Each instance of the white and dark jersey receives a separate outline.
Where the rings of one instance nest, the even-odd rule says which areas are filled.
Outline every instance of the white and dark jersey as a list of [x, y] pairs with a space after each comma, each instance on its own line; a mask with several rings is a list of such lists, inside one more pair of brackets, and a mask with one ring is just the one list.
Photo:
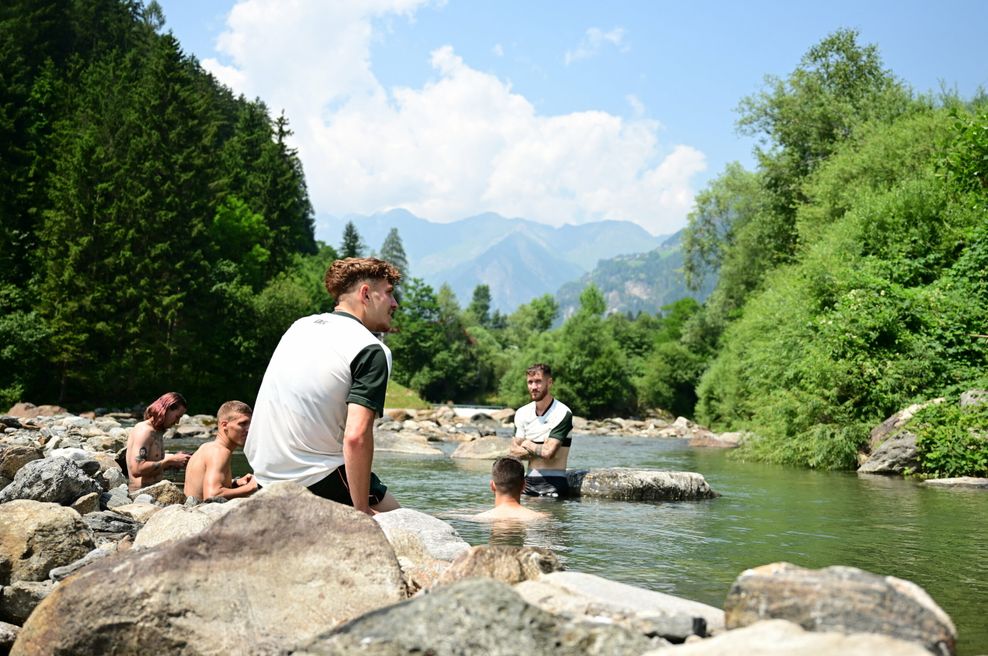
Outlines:
[[306, 317], [298, 320], [286, 331], [271, 358], [259, 390], [244, 451], [258, 481], [262, 486], [281, 481], [293, 481], [307, 487], [319, 481], [343, 464], [342, 444], [349, 403], [360, 404], [382, 415], [391, 367], [391, 352], [355, 317], [342, 311]]
[[517, 410], [514, 419], [516, 436], [526, 439], [538, 444], [543, 444], [548, 437], [560, 440], [562, 447], [570, 447], [571, 443], [570, 433], [572, 429], [572, 413], [566, 405], [554, 398], [544, 414], [540, 416], [536, 414], [536, 402], [532, 402]]

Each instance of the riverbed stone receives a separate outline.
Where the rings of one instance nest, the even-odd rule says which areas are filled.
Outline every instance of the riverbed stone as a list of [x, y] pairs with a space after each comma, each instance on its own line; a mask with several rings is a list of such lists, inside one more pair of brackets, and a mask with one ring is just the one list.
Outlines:
[[19, 402], [10, 408], [5, 414], [19, 418], [35, 418], [41, 416], [55, 416], [69, 413], [66, 409], [60, 406], [50, 405], [37, 406], [29, 402]]
[[429, 444], [426, 437], [412, 431], [402, 430], [398, 432], [388, 431], [380, 431], [375, 433], [374, 440], [375, 451], [400, 453], [412, 455], [439, 456], [444, 458], [444, 453], [439, 449]]
[[317, 497], [296, 484], [276, 484], [243, 501], [203, 532], [187, 538], [97, 561], [61, 583], [37, 608], [25, 624], [11, 652], [14, 656], [39, 653], [102, 653], [109, 644], [118, 653], [137, 653], [153, 644], [158, 653], [213, 654], [229, 653], [282, 654], [286, 644], [306, 641], [364, 613], [406, 598], [399, 565], [382, 531], [368, 516], [351, 508]]
[[100, 510], [100, 494], [95, 492], [82, 496], [69, 506], [81, 515], [83, 515]]
[[43, 502], [52, 502], [64, 505], [70, 505], [82, 496], [94, 492], [102, 492], [101, 487], [74, 462], [65, 458], [47, 458], [28, 462], [18, 471], [11, 484], [0, 491], [0, 504], [17, 499], [27, 499]]
[[15, 641], [20, 628], [18, 625], [11, 624], [6, 622], [0, 621], [0, 654], [7, 654]]
[[164, 508], [153, 503], [133, 503], [115, 507], [112, 512], [129, 517], [142, 524], [148, 522], [151, 517]]
[[374, 656], [407, 656], [411, 654], [428, 654], [432, 656], [517, 656], [521, 654], [551, 654], [555, 656], [622, 656], [641, 653], [656, 645], [642, 636], [621, 627], [607, 624], [578, 623], [554, 616], [526, 602], [506, 584], [488, 579], [473, 579], [437, 589], [429, 594], [363, 616], [335, 630], [321, 634], [292, 653], [296, 655], [348, 656], [355, 654]]
[[400, 508], [393, 511], [377, 514], [373, 518], [383, 530], [400, 564], [411, 592], [431, 587], [457, 556], [470, 549], [470, 545], [462, 539], [451, 525], [430, 515], [408, 508]]
[[514, 584], [538, 578], [545, 574], [563, 569], [560, 559], [549, 548], [500, 545], [480, 545], [472, 547], [458, 556], [439, 578], [436, 585], [446, 585], [461, 580], [478, 577], [491, 578], [510, 584]]
[[128, 489], [127, 483], [124, 482], [100, 494], [100, 505], [102, 509], [112, 509], [132, 502]]
[[117, 514], [107, 510], [86, 514], [82, 519], [93, 535], [96, 546], [100, 547], [109, 544], [114, 544], [127, 537], [133, 539], [142, 525], [131, 517]]
[[3, 587], [0, 596], [0, 620], [20, 625], [26, 620], [34, 609], [51, 591], [55, 584], [50, 580], [43, 581], [17, 581]]
[[666, 649], [649, 651], [641, 656], [736, 656], [740, 654], [747, 656], [790, 656], [803, 654], [817, 656], [929, 656], [929, 652], [916, 644], [882, 635], [867, 633], [809, 632], [796, 624], [785, 620], [764, 620], [746, 627], [726, 632], [712, 638], [696, 641]]
[[929, 405], [934, 404], [938, 404], [944, 402], [946, 398], [940, 397], [929, 401], [913, 404], [902, 410], [892, 415], [870, 431], [869, 440], [869, 451], [874, 452], [879, 446], [883, 442], [890, 436], [907, 424], [913, 417], [918, 412]]
[[959, 404], [962, 408], [988, 404], [988, 390], [980, 389], [973, 389], [965, 392], [960, 395]]
[[139, 495], [147, 495], [156, 503], [163, 505], [169, 505], [184, 504], [186, 497], [182, 488], [170, 480], [163, 480], [154, 484], [132, 492], [130, 495], [135, 502]]
[[567, 472], [571, 495], [586, 497], [633, 501], [678, 501], [711, 499], [720, 496], [709, 485], [701, 474], [693, 472], [680, 472], [618, 468], [607, 468], [588, 470], [571, 470]]
[[235, 499], [225, 503], [206, 503], [193, 506], [177, 505], [169, 505], [150, 515], [145, 524], [137, 532], [134, 543], [134, 549], [144, 549], [164, 543], [184, 539], [203, 532], [221, 517], [241, 503], [241, 499]]
[[598, 621], [609, 621], [647, 636], [657, 636], [674, 643], [681, 643], [691, 636], [703, 637], [724, 631], [724, 614], [722, 610], [698, 602], [613, 581], [595, 575], [570, 571], [560, 571], [547, 574], [535, 580], [524, 581], [515, 585], [515, 589], [524, 599], [548, 612], [575, 620]]
[[94, 562], [117, 552], [117, 544], [109, 544], [92, 550], [84, 556], [69, 564], [61, 567], [53, 568], [49, 573], [49, 579], [55, 582], [59, 582], [80, 569]]
[[919, 465], [917, 442], [917, 436], [912, 432], [903, 430], [882, 442], [871, 454], [865, 462], [857, 469], [858, 473], [883, 474], [901, 474], [908, 468], [915, 468]]
[[49, 571], [53, 568], [68, 564], [85, 555], [95, 546], [92, 535], [80, 516], [73, 510], [55, 503], [48, 503], [29, 500], [16, 500], [0, 505], [0, 585], [6, 585], [18, 581], [42, 581], [48, 578]]
[[718, 434], [708, 431], [692, 435], [688, 443], [692, 447], [717, 448], [738, 448], [747, 435], [743, 432], [727, 432]]
[[42, 450], [34, 446], [24, 445], [15, 445], [4, 448], [0, 454], [0, 478], [4, 478], [13, 480], [17, 472], [25, 465], [29, 462], [42, 459], [43, 455]]
[[499, 457], [507, 455], [511, 442], [511, 438], [494, 436], [486, 436], [470, 441], [461, 443], [450, 456], [455, 459], [479, 459], [494, 460]]
[[725, 622], [728, 629], [740, 628], [764, 619], [786, 619], [812, 631], [835, 631], [843, 633], [877, 633], [919, 644], [932, 653], [944, 656], [953, 655], [956, 650], [957, 632], [951, 619], [922, 588], [908, 581], [889, 576], [881, 576], [851, 567], [835, 566], [817, 570], [808, 569], [782, 562], [743, 571], [732, 585], [725, 601]]

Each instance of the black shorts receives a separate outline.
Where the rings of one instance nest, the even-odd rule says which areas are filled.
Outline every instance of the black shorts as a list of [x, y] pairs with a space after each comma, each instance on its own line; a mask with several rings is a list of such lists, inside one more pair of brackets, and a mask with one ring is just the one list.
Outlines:
[[525, 480], [524, 494], [528, 496], [551, 497], [562, 498], [568, 496], [569, 488], [567, 476], [536, 476], [528, 475]]
[[[311, 492], [320, 497], [346, 505], [353, 506], [344, 465], [342, 465], [321, 480], [307, 487]], [[387, 486], [383, 484], [377, 475], [372, 472], [370, 482], [369, 506], [374, 506], [381, 502], [387, 492]]]

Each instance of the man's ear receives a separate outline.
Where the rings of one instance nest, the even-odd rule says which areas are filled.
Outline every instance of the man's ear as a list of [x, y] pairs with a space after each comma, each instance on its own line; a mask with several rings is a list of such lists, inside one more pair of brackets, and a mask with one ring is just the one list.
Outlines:
[[489, 483], [489, 485], [491, 492], [496, 492], [496, 487], [492, 479]]

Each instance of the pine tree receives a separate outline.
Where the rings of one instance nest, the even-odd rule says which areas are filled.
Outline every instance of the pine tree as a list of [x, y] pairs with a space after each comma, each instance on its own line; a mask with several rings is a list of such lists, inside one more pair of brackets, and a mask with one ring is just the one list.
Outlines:
[[403, 278], [407, 278], [408, 270], [407, 257], [397, 228], [391, 228], [381, 247], [380, 258], [394, 265], [401, 273]]
[[344, 229], [340, 250], [340, 258], [363, 257], [366, 248], [355, 226], [352, 221], [348, 221]]

